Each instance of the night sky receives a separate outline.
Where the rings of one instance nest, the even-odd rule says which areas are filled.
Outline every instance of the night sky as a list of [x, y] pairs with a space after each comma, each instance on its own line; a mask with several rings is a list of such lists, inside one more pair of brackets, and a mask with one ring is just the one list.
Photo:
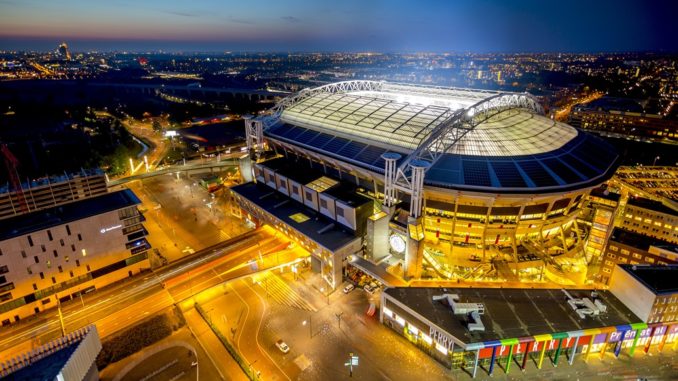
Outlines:
[[0, 49], [53, 50], [58, 42], [67, 41], [73, 50], [92, 50], [253, 51], [369, 51], [392, 52], [572, 52], [633, 51], [663, 50], [678, 51], [678, 1], [580, 0], [568, 1], [534, 0], [411, 1], [359, 0], [308, 1], [256, 0], [227, 1], [223, 0], [0, 0]]

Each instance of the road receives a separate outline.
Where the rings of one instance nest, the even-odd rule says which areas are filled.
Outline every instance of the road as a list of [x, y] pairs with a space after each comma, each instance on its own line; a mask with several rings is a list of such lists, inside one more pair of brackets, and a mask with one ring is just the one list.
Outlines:
[[[288, 245], [284, 239], [273, 236], [269, 231], [262, 230], [238, 237], [230, 241], [226, 248], [210, 248], [182, 262], [157, 271], [144, 277], [137, 277], [123, 284], [87, 296], [80, 304], [75, 301], [63, 307], [63, 318], [67, 333], [91, 323], [95, 323], [102, 338], [146, 317], [223, 281], [254, 273], [263, 268], [270, 268], [278, 266], [278, 261], [291, 258], [299, 252], [293, 251], [286, 255], [269, 252], [274, 248]], [[50, 311], [28, 322], [3, 329], [0, 335], [0, 361], [60, 336], [60, 327], [55, 311]], [[250, 261], [259, 262], [259, 266], [249, 265]], [[229, 271], [229, 266], [237, 267], [237, 271]], [[189, 272], [195, 273], [188, 277], [181, 275]], [[162, 287], [168, 281], [167, 288]]]

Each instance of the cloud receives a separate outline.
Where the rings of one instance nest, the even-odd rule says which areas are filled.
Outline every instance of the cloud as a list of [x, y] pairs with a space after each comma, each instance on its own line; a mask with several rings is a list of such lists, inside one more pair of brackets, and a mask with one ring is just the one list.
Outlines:
[[282, 16], [281, 19], [287, 22], [292, 23], [299, 23], [301, 20], [299, 18], [292, 16]]
[[187, 17], [196, 17], [199, 15], [192, 13], [177, 11], [162, 11], [165, 13], [178, 16]]
[[255, 24], [255, 22], [254, 20], [238, 18], [235, 18], [231, 16], [229, 16], [228, 21], [233, 23], [244, 24]]

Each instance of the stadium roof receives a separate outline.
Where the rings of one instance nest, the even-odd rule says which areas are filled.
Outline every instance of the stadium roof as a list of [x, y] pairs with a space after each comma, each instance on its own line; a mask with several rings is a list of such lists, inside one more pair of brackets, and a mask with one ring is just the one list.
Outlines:
[[[501, 93], [487, 91], [419, 86], [367, 81], [349, 81], [305, 90], [282, 101], [275, 108], [277, 119], [266, 128], [265, 136], [332, 157], [383, 174], [384, 163], [380, 156], [386, 152], [397, 152], [404, 155], [398, 166], [428, 154], [435, 158], [426, 174], [425, 183], [430, 186], [483, 191], [519, 193], [557, 191], [580, 188], [601, 182], [613, 174], [618, 156], [610, 146], [601, 140], [544, 116], [540, 105], [529, 94]], [[463, 132], [457, 141], [454, 135]]]

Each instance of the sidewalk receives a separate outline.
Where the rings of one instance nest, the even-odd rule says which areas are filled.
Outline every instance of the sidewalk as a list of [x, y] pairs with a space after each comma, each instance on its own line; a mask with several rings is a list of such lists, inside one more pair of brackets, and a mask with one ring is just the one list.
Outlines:
[[225, 380], [244, 381], [248, 380], [239, 366], [223, 346], [219, 339], [213, 332], [197, 311], [193, 307], [189, 310], [183, 313], [188, 325], [196, 337], [198, 341], [208, 354], [216, 367]]

